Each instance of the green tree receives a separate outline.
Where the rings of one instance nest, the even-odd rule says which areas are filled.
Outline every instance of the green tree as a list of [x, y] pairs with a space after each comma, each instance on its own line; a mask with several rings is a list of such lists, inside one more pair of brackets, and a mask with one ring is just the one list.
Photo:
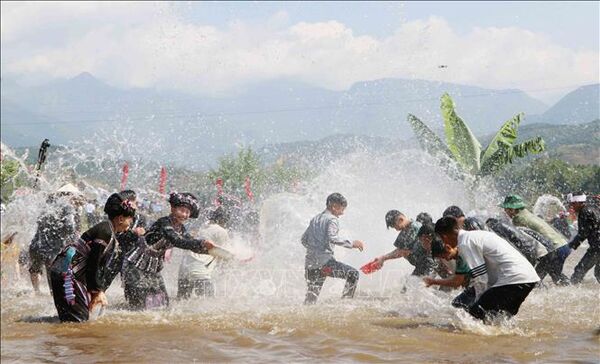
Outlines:
[[0, 181], [1, 195], [3, 200], [8, 198], [12, 193], [16, 187], [19, 187], [21, 181], [17, 181], [16, 177], [20, 170], [20, 166], [17, 160], [8, 160], [5, 158], [0, 164]]
[[580, 165], [572, 165], [561, 160], [552, 158], [540, 158], [530, 163], [512, 166], [503, 171], [495, 180], [496, 187], [502, 194], [518, 193], [526, 199], [533, 202], [542, 194], [551, 194], [557, 196], [561, 196], [571, 192], [580, 191], [584, 191], [592, 194], [596, 194], [600, 193], [600, 166]]
[[536, 137], [517, 144], [518, 128], [522, 118], [522, 114], [517, 115], [505, 122], [486, 148], [482, 149], [481, 145], [468, 126], [456, 113], [454, 102], [446, 92], [441, 99], [441, 110], [444, 121], [444, 128], [446, 139], [446, 144], [418, 118], [412, 114], [408, 114], [408, 120], [419, 141], [420, 145], [429, 153], [438, 159], [452, 177], [463, 179], [478, 180], [482, 177], [495, 174], [509, 164], [513, 163], [514, 159], [544, 151], [545, 145], [542, 137]]
[[310, 178], [310, 172], [306, 169], [299, 166], [290, 165], [282, 158], [270, 165], [264, 164], [258, 154], [250, 148], [242, 149], [235, 155], [227, 155], [220, 159], [217, 168], [212, 170], [208, 174], [208, 178], [213, 187], [215, 182], [219, 178], [223, 180], [223, 188], [227, 193], [235, 195], [243, 200], [247, 199], [245, 188], [246, 177], [250, 179], [252, 192], [257, 199], [267, 194], [285, 191], [292, 189], [299, 182]]

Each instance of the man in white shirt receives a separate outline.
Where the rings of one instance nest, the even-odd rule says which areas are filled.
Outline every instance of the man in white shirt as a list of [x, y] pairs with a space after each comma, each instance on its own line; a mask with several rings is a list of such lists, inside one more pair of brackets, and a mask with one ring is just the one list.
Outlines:
[[435, 230], [444, 243], [444, 252], [440, 255], [445, 259], [454, 259], [459, 255], [468, 266], [471, 279], [487, 279], [487, 290], [480, 294], [476, 302], [466, 310], [476, 318], [483, 320], [503, 313], [512, 316], [517, 314], [522, 303], [540, 280], [535, 270], [525, 257], [507, 242], [495, 234], [487, 231], [465, 231], [459, 228], [458, 222], [454, 217], [446, 216], [436, 222]]

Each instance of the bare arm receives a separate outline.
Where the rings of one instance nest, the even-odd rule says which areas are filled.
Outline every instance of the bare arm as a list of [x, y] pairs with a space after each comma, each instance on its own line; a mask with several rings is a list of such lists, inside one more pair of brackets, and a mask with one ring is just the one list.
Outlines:
[[455, 274], [449, 278], [441, 279], [435, 279], [430, 277], [426, 277], [423, 279], [427, 287], [432, 285], [436, 285], [456, 288], [463, 285], [466, 280], [466, 276], [462, 274]]

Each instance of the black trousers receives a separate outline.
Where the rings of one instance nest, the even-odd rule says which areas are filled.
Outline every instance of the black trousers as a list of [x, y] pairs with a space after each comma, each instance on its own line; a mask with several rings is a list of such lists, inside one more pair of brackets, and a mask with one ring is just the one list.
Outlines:
[[521, 305], [534, 287], [536, 286], [536, 283], [526, 283], [522, 284], [515, 284], [496, 287], [493, 287], [485, 291], [474, 304], [466, 310], [474, 317], [483, 320], [487, 318], [492, 318], [503, 313], [512, 316], [516, 315]]
[[579, 262], [574, 269], [574, 272], [571, 278], [571, 283], [576, 284], [580, 283], [589, 270], [594, 267], [594, 273], [596, 278], [600, 283], [600, 249], [588, 249], [585, 254]]
[[457, 296], [453, 299], [452, 304], [453, 307], [466, 309], [474, 303], [476, 299], [476, 292], [474, 287], [467, 287]]
[[569, 281], [568, 277], [563, 273], [563, 269], [566, 257], [561, 257], [557, 249], [538, 259], [538, 263], [535, 267], [536, 272], [540, 278], [540, 282], [544, 279], [546, 275], [550, 275], [553, 282], [558, 285], [568, 285]]
[[305, 271], [305, 277], [307, 282], [308, 288], [305, 299], [305, 304], [313, 304], [316, 302], [326, 278], [329, 277], [345, 279], [346, 281], [342, 297], [345, 298], [351, 298], [354, 296], [359, 277], [359, 272], [355, 268], [337, 261], [335, 259], [331, 259], [322, 268], [311, 269], [307, 268]]

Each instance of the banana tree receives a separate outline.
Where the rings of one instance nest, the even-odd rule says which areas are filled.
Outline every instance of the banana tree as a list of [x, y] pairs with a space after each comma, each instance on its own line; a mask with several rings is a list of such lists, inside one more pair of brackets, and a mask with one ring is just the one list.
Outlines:
[[531, 154], [536, 154], [545, 150], [545, 145], [542, 137], [536, 137], [517, 144], [518, 130], [523, 114], [518, 114], [504, 123], [487, 147], [483, 148], [466, 123], [456, 114], [454, 102], [446, 92], [441, 99], [441, 110], [444, 121], [444, 128], [446, 139], [446, 144], [418, 118], [412, 114], [408, 114], [408, 121], [416, 135], [421, 146], [430, 154], [437, 158], [444, 167], [451, 177], [463, 179], [479, 180], [483, 177], [494, 174], [509, 164], [513, 162], [516, 157], [521, 158]]

